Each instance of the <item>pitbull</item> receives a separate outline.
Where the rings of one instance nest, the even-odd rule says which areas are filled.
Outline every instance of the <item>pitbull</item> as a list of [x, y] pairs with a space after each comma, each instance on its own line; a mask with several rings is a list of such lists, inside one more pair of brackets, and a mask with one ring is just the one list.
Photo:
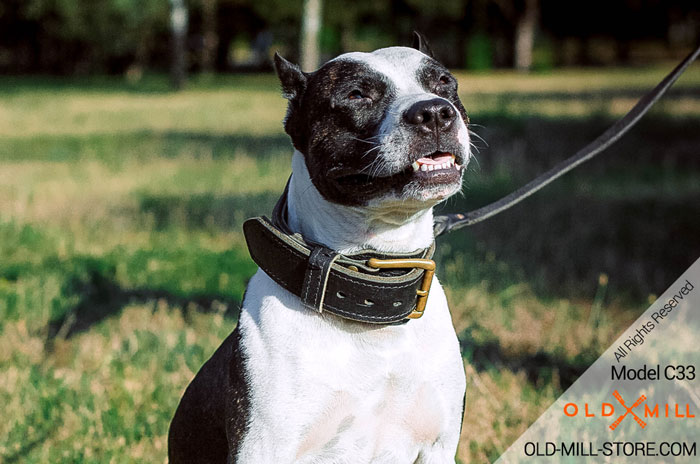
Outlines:
[[[332, 267], [340, 278], [354, 276], [363, 285], [364, 264], [348, 266], [337, 264], [345, 256], [360, 256], [364, 253], [392, 256], [424, 256], [434, 243], [432, 207], [460, 190], [463, 173], [471, 155], [467, 113], [458, 97], [456, 79], [432, 55], [419, 35], [413, 47], [389, 47], [369, 53], [344, 53], [310, 74], [275, 54], [275, 67], [289, 108], [283, 125], [293, 144], [292, 174], [283, 198], [282, 221], [299, 242], [326, 251], [321, 263], [303, 282], [315, 296], [309, 300], [307, 287], [296, 295], [278, 274], [260, 269], [249, 281], [236, 329], [203, 366], [185, 392], [170, 426], [168, 443], [170, 463], [454, 463], [463, 418], [466, 381], [459, 346], [443, 290], [430, 272], [428, 290], [417, 290], [426, 300], [424, 309], [392, 323], [381, 323], [379, 314], [392, 311], [392, 304], [374, 303], [385, 297], [383, 289], [358, 303], [364, 314], [358, 319], [326, 311], [346, 296], [342, 287], [328, 292], [324, 282]], [[285, 246], [280, 247], [279, 260], [284, 260]], [[251, 240], [261, 235], [253, 230]]]

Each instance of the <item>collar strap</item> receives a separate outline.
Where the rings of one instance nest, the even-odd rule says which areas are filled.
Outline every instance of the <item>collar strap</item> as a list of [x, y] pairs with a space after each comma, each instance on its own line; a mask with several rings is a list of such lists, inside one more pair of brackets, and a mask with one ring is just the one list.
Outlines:
[[[298, 234], [292, 234], [275, 225], [267, 217], [256, 217], [247, 220], [243, 226], [246, 241], [252, 259], [275, 282], [301, 299], [304, 305], [319, 313], [328, 312], [343, 318], [363, 322], [379, 324], [391, 324], [422, 316], [434, 274], [435, 264], [431, 259], [434, 251], [434, 243], [427, 249], [411, 254], [382, 254], [369, 250], [350, 255], [342, 255], [322, 245], [307, 242]], [[287, 216], [281, 211], [276, 218]], [[276, 214], [283, 206], [278, 204]]]

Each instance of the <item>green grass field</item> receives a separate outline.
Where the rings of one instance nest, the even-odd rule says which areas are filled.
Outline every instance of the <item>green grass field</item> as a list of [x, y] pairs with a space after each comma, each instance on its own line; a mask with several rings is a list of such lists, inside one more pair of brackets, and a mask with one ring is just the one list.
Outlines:
[[[88, 463], [165, 462], [168, 424], [185, 386], [234, 326], [246, 282], [256, 269], [244, 246], [240, 225], [247, 216], [269, 214], [288, 177], [291, 148], [280, 123], [286, 109], [273, 76], [216, 76], [192, 81], [186, 92], [169, 93], [165, 79], [154, 75], [135, 85], [111, 77], [71, 81], [43, 78], [0, 78], [0, 403], [4, 419], [0, 423], [0, 463]], [[504, 215], [440, 241], [438, 276], [446, 285], [468, 375], [467, 410], [458, 457], [462, 463], [492, 461], [593, 361], [624, 328], [700, 254], [700, 67], [694, 66], [669, 96], [613, 150]], [[603, 130], [666, 72], [663, 68], [612, 71], [575, 71], [527, 76], [513, 74], [459, 75], [461, 93], [477, 133], [485, 139], [465, 181], [464, 195], [449, 201], [445, 208], [460, 211], [499, 197], [584, 145]]]

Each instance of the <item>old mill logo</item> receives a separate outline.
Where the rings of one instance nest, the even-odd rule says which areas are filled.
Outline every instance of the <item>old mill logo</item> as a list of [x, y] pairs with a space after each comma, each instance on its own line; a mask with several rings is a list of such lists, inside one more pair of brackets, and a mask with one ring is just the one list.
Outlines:
[[[643, 429], [648, 425], [645, 419], [663, 417], [669, 418], [684, 419], [694, 418], [695, 414], [691, 412], [689, 403], [684, 405], [676, 404], [655, 404], [652, 409], [650, 404], [646, 402], [647, 398], [643, 393], [637, 399], [631, 406], [627, 405], [619, 392], [615, 389], [613, 396], [624, 410], [609, 426], [610, 430], [615, 430], [619, 425], [628, 415]], [[615, 413], [615, 407], [613, 403], [603, 402], [600, 407], [600, 417], [613, 417]], [[579, 406], [575, 403], [571, 402], [565, 404], [563, 410], [564, 414], [568, 417], [576, 417], [579, 413]], [[584, 403], [583, 413], [585, 417], [596, 417], [597, 415], [588, 403]], [[644, 405], [643, 411], [637, 408]]]
[[645, 395], [642, 394], [632, 406], [633, 407], [627, 407], [622, 397], [616, 389], [613, 394], [613, 395], [618, 401], [625, 409], [626, 411], [615, 420], [609, 427], [612, 431], [616, 428], [628, 414], [632, 414], [633, 418], [639, 425], [643, 430], [647, 424], [641, 419], [637, 416], [633, 410], [635, 408], [642, 404], [647, 399]]

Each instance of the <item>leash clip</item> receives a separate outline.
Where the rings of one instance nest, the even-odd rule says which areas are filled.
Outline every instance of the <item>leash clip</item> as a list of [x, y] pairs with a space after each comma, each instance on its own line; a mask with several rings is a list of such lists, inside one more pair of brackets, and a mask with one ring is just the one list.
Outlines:
[[413, 258], [405, 259], [386, 259], [370, 258], [367, 262], [367, 266], [378, 269], [386, 269], [407, 268], [422, 269], [425, 271], [420, 288], [416, 290], [417, 295], [416, 308], [406, 317], [410, 319], [419, 319], [423, 314], [425, 309], [435, 270], [435, 261], [428, 259]]

